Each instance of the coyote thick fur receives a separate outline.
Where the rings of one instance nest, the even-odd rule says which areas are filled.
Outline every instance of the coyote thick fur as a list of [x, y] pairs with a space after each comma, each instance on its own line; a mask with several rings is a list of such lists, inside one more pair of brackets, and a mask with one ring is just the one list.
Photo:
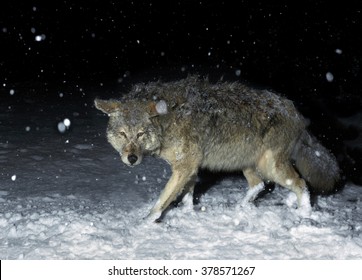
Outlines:
[[191, 76], [185, 79], [166, 83], [156, 82], [136, 84], [129, 93], [117, 100], [95, 100], [95, 107], [110, 116], [107, 131], [107, 139], [120, 155], [123, 162], [129, 166], [139, 165], [144, 155], [149, 154], [161, 157], [171, 165], [172, 175], [150, 213], [151, 218], [159, 218], [169, 206], [177, 198], [193, 191], [199, 169], [204, 168], [214, 171], [242, 171], [250, 187], [243, 202], [252, 201], [263, 188], [263, 181], [272, 181], [295, 192], [300, 207], [311, 209], [307, 183], [313, 191], [324, 193], [332, 191], [339, 179], [339, 169], [335, 157], [306, 131], [306, 122], [296, 109], [291, 101], [267, 90], [254, 89], [240, 83], [219, 82], [212, 84], [206, 79]]

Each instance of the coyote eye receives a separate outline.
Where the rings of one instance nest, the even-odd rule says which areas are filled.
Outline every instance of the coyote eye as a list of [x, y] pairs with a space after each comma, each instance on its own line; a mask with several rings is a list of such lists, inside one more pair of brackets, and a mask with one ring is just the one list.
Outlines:
[[145, 133], [146, 132], [140, 132], [137, 134], [137, 138], [138, 138], [142, 137]]
[[125, 132], [123, 131], [121, 131], [120, 134], [121, 135], [126, 138], [127, 138], [127, 136]]

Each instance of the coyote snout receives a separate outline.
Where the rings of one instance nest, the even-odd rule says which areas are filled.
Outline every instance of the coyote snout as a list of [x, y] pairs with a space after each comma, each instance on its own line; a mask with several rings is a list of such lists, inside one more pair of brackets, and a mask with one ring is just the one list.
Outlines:
[[140, 147], [134, 144], [135, 143], [130, 143], [129, 145], [125, 146], [125, 148], [121, 153], [121, 158], [124, 163], [129, 166], [135, 166], [141, 163], [143, 158], [143, 156]]
[[138, 160], [138, 157], [136, 155], [132, 154], [128, 156], [128, 161], [131, 165], [135, 165]]

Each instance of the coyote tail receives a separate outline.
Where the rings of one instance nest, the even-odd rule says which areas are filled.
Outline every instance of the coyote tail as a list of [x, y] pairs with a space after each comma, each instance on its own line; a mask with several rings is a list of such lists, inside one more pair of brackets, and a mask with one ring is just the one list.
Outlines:
[[312, 192], [323, 194], [327, 194], [336, 190], [336, 186], [340, 179], [340, 170], [335, 157], [312, 136], [306, 131], [304, 131], [294, 149], [293, 156], [297, 169], [310, 186]]

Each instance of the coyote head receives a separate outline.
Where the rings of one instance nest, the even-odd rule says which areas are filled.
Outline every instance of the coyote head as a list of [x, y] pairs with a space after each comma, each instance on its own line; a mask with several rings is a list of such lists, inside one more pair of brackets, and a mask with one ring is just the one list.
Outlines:
[[95, 104], [96, 108], [109, 115], [110, 118], [107, 129], [107, 137], [112, 146], [120, 153], [122, 161], [129, 166], [134, 166], [141, 163], [144, 154], [149, 154], [156, 153], [160, 148], [161, 127], [158, 125], [157, 116], [167, 114], [167, 107], [166, 102], [162, 100], [157, 102], [142, 103], [138, 101], [132, 101], [124, 103], [116, 100], [102, 100], [96, 99]]

